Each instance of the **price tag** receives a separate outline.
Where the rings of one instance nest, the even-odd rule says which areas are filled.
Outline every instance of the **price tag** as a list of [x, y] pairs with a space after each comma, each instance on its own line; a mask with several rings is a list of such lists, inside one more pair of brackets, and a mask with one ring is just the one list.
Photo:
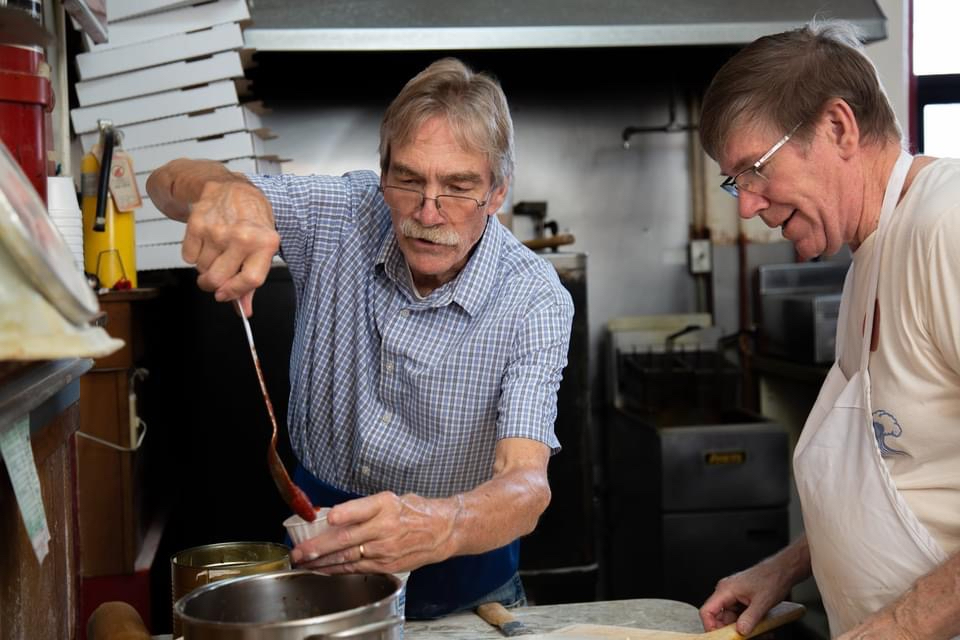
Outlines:
[[109, 188], [114, 200], [117, 211], [130, 211], [142, 206], [142, 201], [138, 188], [130, 156], [123, 151], [115, 150], [113, 156], [109, 181]]
[[17, 422], [0, 432], [0, 453], [7, 468], [25, 527], [32, 544], [37, 559], [41, 564], [48, 552], [50, 536], [42, 500], [41, 488], [29, 437], [29, 418], [25, 416]]

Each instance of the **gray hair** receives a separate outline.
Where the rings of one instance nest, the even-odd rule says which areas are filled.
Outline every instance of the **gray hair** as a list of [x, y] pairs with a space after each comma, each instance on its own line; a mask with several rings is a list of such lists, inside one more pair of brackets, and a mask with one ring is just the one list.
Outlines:
[[512, 176], [514, 167], [514, 140], [512, 120], [506, 98], [498, 82], [488, 74], [474, 72], [459, 60], [452, 58], [444, 58], [433, 63], [409, 81], [387, 109], [381, 124], [379, 146], [381, 170], [385, 173], [389, 165], [391, 148], [408, 142], [422, 124], [436, 115], [444, 117], [450, 126], [456, 139], [462, 147], [485, 154], [490, 163], [492, 186], [499, 186]]
[[864, 52], [859, 31], [850, 23], [834, 20], [813, 20], [803, 28], [759, 38], [734, 55], [717, 73], [704, 95], [699, 129], [702, 146], [715, 160], [725, 147], [731, 131], [750, 121], [773, 126], [785, 133], [801, 122], [796, 138], [809, 140], [809, 125], [829, 100], [835, 98], [843, 99], [853, 110], [863, 143], [901, 142], [902, 134], [888, 98], [879, 80], [876, 69]]

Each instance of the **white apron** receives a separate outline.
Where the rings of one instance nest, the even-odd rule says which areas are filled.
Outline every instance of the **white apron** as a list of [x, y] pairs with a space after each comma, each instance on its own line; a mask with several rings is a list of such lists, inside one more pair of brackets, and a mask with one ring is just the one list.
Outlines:
[[812, 563], [813, 573], [824, 603], [833, 637], [844, 633], [904, 593], [917, 579], [945, 561], [947, 554], [910, 509], [897, 490], [881, 456], [873, 430], [868, 365], [882, 241], [912, 161], [911, 155], [902, 152], [890, 177], [881, 210], [868, 281], [869, 287], [859, 369], [848, 381], [838, 363], [853, 295], [852, 268], [844, 285], [838, 325], [837, 358], [826, 379], [801, 434], [794, 455], [794, 471]]

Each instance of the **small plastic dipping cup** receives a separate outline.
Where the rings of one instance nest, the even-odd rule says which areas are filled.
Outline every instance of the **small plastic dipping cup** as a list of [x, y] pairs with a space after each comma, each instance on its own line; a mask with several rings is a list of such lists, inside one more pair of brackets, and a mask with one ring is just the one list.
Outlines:
[[[309, 522], [297, 515], [290, 516], [283, 523], [293, 543], [297, 545], [318, 535], [329, 528], [326, 518], [329, 508], [318, 508], [316, 520]], [[397, 615], [404, 616], [405, 608], [406, 584], [411, 572], [401, 572], [392, 574], [402, 582], [400, 595], [397, 600]]]
[[402, 582], [401, 589], [397, 602], [397, 615], [405, 618], [405, 605], [407, 582], [411, 572], [406, 572], [392, 574]]
[[309, 522], [297, 515], [291, 516], [282, 522], [295, 546], [318, 535], [329, 528], [326, 518], [330, 508], [318, 508], [316, 511], [316, 517], [313, 522]]

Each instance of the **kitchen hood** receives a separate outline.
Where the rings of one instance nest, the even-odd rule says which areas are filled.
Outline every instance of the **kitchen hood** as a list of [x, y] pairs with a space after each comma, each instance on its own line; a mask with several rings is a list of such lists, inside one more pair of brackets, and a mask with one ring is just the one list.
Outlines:
[[845, 19], [857, 24], [868, 42], [886, 38], [886, 19], [875, 0], [652, 0], [489, 0], [478, 2], [420, 0], [251, 0], [251, 27], [245, 30], [246, 46], [262, 51], [396, 51], [719, 45], [743, 45], [760, 36], [800, 26], [814, 17]]

